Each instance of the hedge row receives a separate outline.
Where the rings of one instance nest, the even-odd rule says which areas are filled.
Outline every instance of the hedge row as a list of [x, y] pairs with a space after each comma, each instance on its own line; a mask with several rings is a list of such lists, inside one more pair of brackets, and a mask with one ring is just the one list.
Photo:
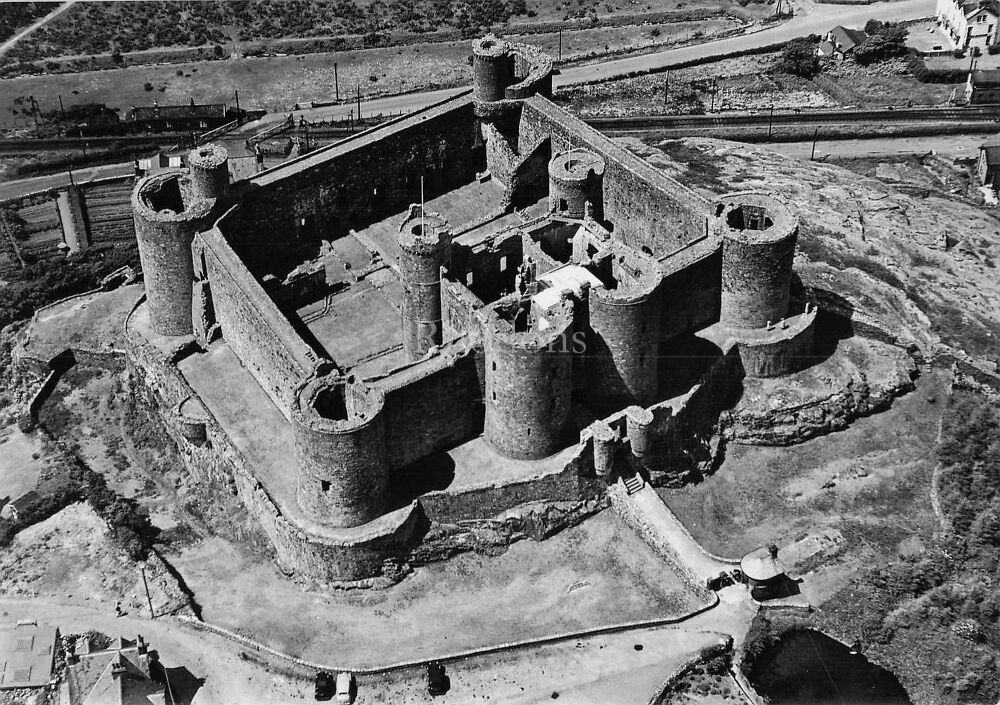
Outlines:
[[968, 73], [968, 69], [929, 69], [921, 56], [912, 53], [906, 55], [905, 60], [912, 75], [919, 81], [923, 83], [959, 83], [963, 82], [967, 79]]

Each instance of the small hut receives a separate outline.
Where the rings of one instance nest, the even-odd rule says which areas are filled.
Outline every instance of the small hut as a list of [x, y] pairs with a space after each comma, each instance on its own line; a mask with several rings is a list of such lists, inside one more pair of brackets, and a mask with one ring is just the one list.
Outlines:
[[784, 567], [778, 559], [778, 549], [776, 545], [770, 544], [745, 555], [741, 560], [740, 564], [741, 570], [745, 576], [752, 595], [758, 599], [765, 599], [784, 595], [786, 579]]

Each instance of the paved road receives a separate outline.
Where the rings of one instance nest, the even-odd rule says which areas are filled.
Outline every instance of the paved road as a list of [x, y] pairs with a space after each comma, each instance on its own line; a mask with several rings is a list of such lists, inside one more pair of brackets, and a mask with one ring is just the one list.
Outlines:
[[0, 56], [5, 53], [18, 41], [64, 12], [76, 2], [76, 0], [68, 0], [67, 2], [63, 2], [60, 6], [35, 22], [25, 29], [19, 32], [9, 39], [0, 45]]
[[[0, 200], [14, 197], [20, 195], [68, 185], [71, 179], [66, 171], [57, 174], [0, 182]], [[133, 173], [134, 167], [132, 162], [91, 167], [73, 170], [73, 178], [76, 183], [90, 180]]]
[[[936, 8], [935, 0], [903, 0], [899, 2], [880, 2], [865, 6], [816, 4], [809, 0], [796, 3], [794, 18], [782, 24], [749, 34], [649, 54], [566, 68], [553, 81], [554, 87], [558, 87], [619, 76], [635, 71], [647, 71], [701, 58], [765, 46], [812, 33], [820, 34], [836, 25], [863, 26], [869, 18], [899, 20], [933, 16]], [[468, 87], [460, 87], [362, 101], [362, 114], [411, 111], [455, 95]], [[312, 109], [296, 113], [313, 120], [347, 116], [354, 109], [354, 103]], [[242, 127], [240, 133], [253, 133], [285, 118], [285, 114], [273, 114]]]

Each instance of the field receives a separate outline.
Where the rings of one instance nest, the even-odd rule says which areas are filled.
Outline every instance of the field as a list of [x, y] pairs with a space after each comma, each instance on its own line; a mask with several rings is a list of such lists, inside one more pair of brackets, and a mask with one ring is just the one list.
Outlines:
[[701, 543], [710, 551], [735, 558], [771, 541], [783, 545], [824, 530], [833, 530], [844, 536], [840, 552], [877, 558], [918, 550], [922, 540], [928, 539], [936, 523], [930, 505], [929, 495], [938, 423], [944, 407], [947, 373], [934, 371], [917, 380], [917, 390], [895, 401], [890, 410], [859, 420], [844, 431], [813, 439], [791, 448], [728, 446], [722, 467], [701, 483], [676, 490], [660, 489], [661, 496]]
[[[334, 100], [338, 80], [340, 98], [351, 99], [359, 88], [363, 98], [465, 84], [471, 81], [468, 59], [471, 53], [470, 40], [432, 44], [295, 56], [250, 57], [225, 61], [204, 61], [181, 64], [138, 66], [121, 69], [7, 79], [0, 80], [0, 128], [30, 127], [33, 119], [16, 100], [33, 94], [43, 112], [58, 108], [60, 95], [65, 106], [88, 102], [103, 103], [119, 109], [123, 118], [131, 106], [150, 105], [154, 99], [162, 105], [194, 102], [235, 104], [235, 90], [239, 91], [241, 108], [261, 108], [278, 113], [290, 111], [297, 102]], [[607, 54], [690, 42], [719, 35], [739, 26], [730, 17], [642, 26], [608, 27], [562, 32], [562, 56], [566, 61]], [[556, 56], [559, 52], [559, 35], [554, 33], [510, 37], [531, 43]], [[147, 82], [155, 88], [145, 91]]]
[[[557, 94], [557, 99], [575, 112], [590, 116], [618, 116], [703, 113], [711, 110], [732, 111], [766, 111], [773, 107], [779, 110], [842, 107], [867, 107], [946, 104], [957, 84], [920, 83], [911, 75], [901, 61], [890, 61], [866, 67], [859, 66], [850, 61], [828, 65], [813, 81], [776, 71], [774, 67], [779, 57], [778, 52], [723, 60], [669, 72], [564, 89]], [[713, 84], [718, 90], [714, 97], [711, 91]]]

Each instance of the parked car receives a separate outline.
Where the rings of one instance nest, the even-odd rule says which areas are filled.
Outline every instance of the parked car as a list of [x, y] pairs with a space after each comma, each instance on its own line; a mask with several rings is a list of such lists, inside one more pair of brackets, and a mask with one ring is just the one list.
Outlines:
[[444, 666], [438, 662], [432, 662], [427, 665], [428, 693], [433, 696], [443, 695], [446, 694], [449, 688], [449, 680]]
[[340, 672], [336, 678], [336, 702], [340, 704], [349, 705], [353, 702], [354, 696], [354, 688], [355, 684], [353, 674], [349, 672]]
[[321, 671], [316, 674], [315, 679], [315, 699], [318, 701], [326, 701], [331, 699], [334, 694], [334, 678], [329, 672]]

